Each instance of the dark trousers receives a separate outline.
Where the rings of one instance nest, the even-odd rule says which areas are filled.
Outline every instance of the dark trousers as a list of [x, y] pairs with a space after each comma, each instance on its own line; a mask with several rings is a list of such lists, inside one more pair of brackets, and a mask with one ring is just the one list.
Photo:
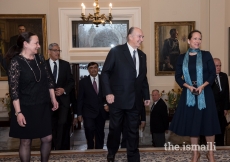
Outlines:
[[216, 146], [224, 146], [224, 140], [225, 130], [227, 125], [227, 121], [224, 115], [224, 111], [223, 110], [221, 111], [222, 110], [218, 111], [218, 116], [221, 130], [221, 134], [217, 134], [215, 137], [215, 140]]
[[165, 133], [152, 133], [152, 139], [154, 147], [164, 147], [165, 141]]
[[[108, 154], [111, 155], [115, 155], [116, 154], [119, 147], [122, 128], [123, 123], [126, 123], [127, 133], [126, 147], [127, 149], [127, 156], [128, 162], [140, 162], [140, 156], [138, 147], [139, 137], [139, 129], [140, 115], [139, 110], [135, 107], [131, 109], [121, 109], [110, 106], [110, 119], [109, 132], [107, 142]], [[122, 122], [125, 117], [126, 122]]]
[[[126, 148], [127, 136], [128, 136], [127, 125], [125, 122], [126, 122], [126, 118], [124, 118], [122, 132], [121, 147], [122, 148]], [[139, 133], [138, 135], [138, 148], [139, 146]]]
[[66, 107], [62, 105], [59, 105], [59, 109], [56, 111], [52, 112], [52, 134], [53, 138], [52, 143], [52, 149], [57, 150], [65, 150], [66, 148], [66, 146], [63, 146], [63, 144], [68, 142], [70, 137], [68, 133], [69, 133], [70, 129], [69, 129], [70, 127], [68, 121], [69, 116], [70, 118], [69, 112], [70, 114], [70, 107]]
[[[83, 122], [85, 130], [85, 134], [87, 141], [87, 149], [103, 149], [104, 143], [104, 139], [105, 133], [104, 135], [105, 120], [99, 112], [99, 115], [95, 118], [91, 118], [83, 117]], [[94, 141], [95, 138], [95, 143]]]

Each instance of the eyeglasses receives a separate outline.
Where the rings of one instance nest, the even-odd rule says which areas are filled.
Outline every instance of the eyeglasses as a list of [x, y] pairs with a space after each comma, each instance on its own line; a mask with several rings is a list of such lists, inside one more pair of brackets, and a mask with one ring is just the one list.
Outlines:
[[56, 52], [62, 52], [62, 50], [58, 50], [54, 49], [56, 50], [50, 49], [49, 50]]

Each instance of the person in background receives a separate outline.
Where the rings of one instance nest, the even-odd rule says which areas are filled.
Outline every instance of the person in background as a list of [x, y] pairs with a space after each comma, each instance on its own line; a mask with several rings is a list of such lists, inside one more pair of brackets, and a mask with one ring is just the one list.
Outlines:
[[[107, 161], [113, 162], [116, 154], [119, 147], [122, 128], [122, 124], [126, 123], [126, 127], [128, 128], [128, 133], [126, 145], [127, 149], [127, 156], [128, 162], [140, 162], [140, 156], [138, 148], [139, 135], [138, 137], [139, 129], [140, 113], [143, 106], [143, 101], [145, 106], [150, 105], [149, 87], [146, 74], [147, 76], [146, 55], [142, 51], [138, 49], [143, 41], [144, 36], [142, 30], [136, 27], [131, 27], [128, 32], [127, 39], [127, 43], [112, 48], [109, 52], [106, 58], [102, 71], [102, 78], [103, 92], [109, 105], [110, 120], [109, 127], [109, 132], [107, 142], [108, 153], [107, 157]], [[124, 122], [123, 121], [125, 117], [126, 122]]]
[[216, 146], [224, 146], [224, 141], [225, 131], [227, 124], [228, 126], [227, 121], [225, 116], [227, 115], [229, 108], [229, 84], [228, 77], [226, 73], [221, 72], [221, 60], [218, 58], [214, 58], [214, 62], [216, 69], [216, 77], [215, 81], [212, 85], [212, 89], [213, 91], [217, 109], [220, 126], [221, 130], [221, 134], [217, 134], [215, 137]]
[[150, 115], [150, 131], [152, 135], [152, 138], [153, 146], [158, 147], [164, 147], [165, 141], [165, 133], [169, 132], [168, 131], [169, 123], [168, 117], [167, 106], [164, 101], [160, 98], [160, 94], [158, 89], [157, 91], [156, 89], [152, 91], [152, 96], [153, 104], [151, 108]]
[[11, 113], [11, 117], [9, 137], [20, 138], [19, 155], [21, 162], [30, 162], [32, 139], [39, 138], [41, 139], [41, 161], [48, 162], [49, 157], [51, 148], [52, 134], [52, 130], [50, 110], [50, 106], [49, 104], [51, 99], [53, 106], [52, 111], [58, 110], [58, 103], [56, 100], [54, 92], [54, 82], [49, 72], [44, 60], [43, 56], [37, 54], [38, 49], [40, 48], [38, 36], [30, 32], [24, 32], [18, 37], [17, 44], [13, 46], [9, 50], [6, 55], [6, 59], [10, 62], [8, 70], [8, 77], [10, 96], [13, 103], [13, 107]]
[[108, 106], [106, 103], [105, 97], [103, 97], [102, 88], [102, 84], [101, 77], [98, 73], [98, 64], [95, 62], [90, 62], [88, 65], [88, 71], [90, 75], [89, 76], [84, 78], [79, 81], [79, 90], [77, 98], [77, 111], [78, 119], [81, 123], [83, 121], [84, 126], [85, 130], [85, 136], [87, 140], [87, 149], [103, 149], [104, 143], [104, 138], [105, 134], [104, 132], [105, 122], [107, 118], [108, 114], [107, 112], [108, 110]]
[[26, 31], [26, 29], [24, 25], [18, 25], [18, 35], [12, 36], [10, 39], [9, 47], [13, 47], [12, 46], [17, 44], [17, 40], [20, 34]]
[[[215, 161], [214, 156], [214, 143], [215, 135], [221, 133], [216, 107], [215, 101], [211, 86], [215, 79], [216, 75], [216, 71], [213, 59], [210, 52], [200, 50], [202, 36], [200, 31], [194, 30], [189, 33], [188, 38], [188, 43], [190, 47], [185, 54], [181, 54], [178, 58], [175, 75], [175, 79], [178, 84], [183, 90], [175, 113], [169, 128], [173, 132], [181, 136], [190, 136], [191, 145], [196, 146], [198, 145], [198, 139], [200, 135], [204, 135], [206, 139], [209, 150], [206, 155], [209, 161]], [[198, 161], [200, 157], [200, 154], [197, 149], [193, 147], [192, 152], [193, 150], [192, 162]]]
[[59, 150], [65, 150], [70, 148], [70, 146], [65, 144], [70, 140], [69, 131], [70, 133], [70, 125], [71, 121], [70, 108], [71, 99], [70, 97], [70, 93], [74, 87], [75, 82], [74, 81], [71, 71], [69, 62], [60, 59], [60, 53], [61, 51], [59, 45], [56, 43], [51, 43], [48, 48], [48, 53], [50, 58], [46, 61], [47, 67], [48, 65], [49, 70], [52, 75], [55, 82], [55, 95], [57, 100], [59, 104], [59, 110], [52, 113], [52, 123], [53, 127], [52, 130], [53, 138], [52, 149]]

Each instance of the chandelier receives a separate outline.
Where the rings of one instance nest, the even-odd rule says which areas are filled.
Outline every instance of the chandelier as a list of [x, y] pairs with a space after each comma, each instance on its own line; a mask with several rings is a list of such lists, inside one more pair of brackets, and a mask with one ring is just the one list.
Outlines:
[[101, 14], [100, 16], [100, 8], [98, 2], [98, 0], [95, 0], [94, 5], [93, 3], [94, 9], [94, 15], [90, 14], [89, 12], [89, 14], [86, 18], [85, 13], [85, 6], [82, 2], [81, 6], [82, 12], [81, 17], [83, 21], [92, 21], [94, 25], [95, 24], [97, 28], [99, 24], [101, 24], [105, 25], [106, 22], [108, 22], [112, 23], [112, 16], [111, 12], [112, 8], [112, 4], [110, 2], [109, 7], [109, 15], [107, 18], [105, 14]]

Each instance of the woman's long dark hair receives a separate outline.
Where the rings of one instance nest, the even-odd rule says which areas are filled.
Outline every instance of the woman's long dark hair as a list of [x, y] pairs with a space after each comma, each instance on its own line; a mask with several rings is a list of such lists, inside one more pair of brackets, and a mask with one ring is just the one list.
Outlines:
[[20, 34], [17, 40], [17, 44], [12, 46], [13, 47], [10, 47], [6, 54], [5, 59], [7, 62], [7, 64], [9, 64], [11, 59], [15, 56], [20, 54], [22, 52], [24, 40], [25, 41], [28, 43], [31, 41], [31, 36], [37, 35], [36, 34], [29, 32], [24, 32]]

